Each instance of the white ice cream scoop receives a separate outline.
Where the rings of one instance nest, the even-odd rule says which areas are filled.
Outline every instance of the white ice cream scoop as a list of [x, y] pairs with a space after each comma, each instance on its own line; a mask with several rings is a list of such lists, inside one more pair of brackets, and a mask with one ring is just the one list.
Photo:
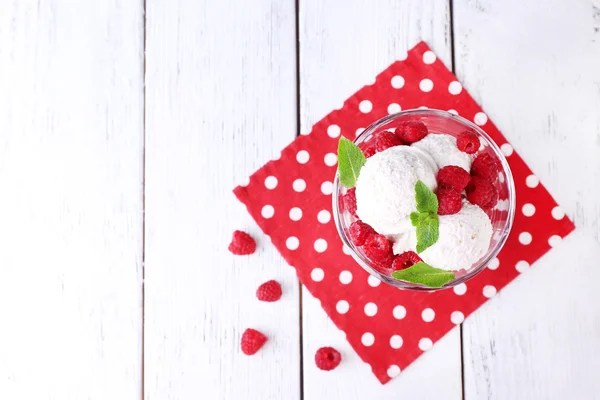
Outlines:
[[469, 173], [472, 161], [472, 156], [459, 150], [457, 147], [457, 141], [455, 137], [445, 134], [430, 134], [421, 140], [411, 145], [411, 147], [419, 148], [430, 155], [436, 163], [438, 170], [449, 165], [453, 165], [461, 167]]

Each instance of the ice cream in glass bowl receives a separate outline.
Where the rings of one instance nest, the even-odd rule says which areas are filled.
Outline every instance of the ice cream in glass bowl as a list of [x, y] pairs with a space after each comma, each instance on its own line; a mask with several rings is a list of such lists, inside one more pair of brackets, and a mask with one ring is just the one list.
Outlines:
[[444, 111], [430, 109], [406, 110], [384, 117], [371, 125], [353, 141], [341, 138], [338, 149], [338, 170], [335, 177], [333, 192], [333, 215], [340, 237], [352, 257], [369, 273], [386, 283], [402, 289], [431, 291], [455, 286], [471, 278], [484, 269], [498, 254], [510, 233], [515, 211], [515, 192], [513, 178], [507, 162], [499, 148], [480, 127], [461, 117]]

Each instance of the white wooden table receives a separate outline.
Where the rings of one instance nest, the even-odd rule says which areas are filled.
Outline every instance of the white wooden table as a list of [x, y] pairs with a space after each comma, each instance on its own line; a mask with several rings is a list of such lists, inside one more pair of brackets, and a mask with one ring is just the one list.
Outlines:
[[[600, 399], [600, 267], [600, 2], [596, 0], [219, 0], [0, 0], [0, 399], [174, 399], [468, 399]], [[231, 189], [394, 60], [423, 38], [486, 110], [577, 225], [575, 233], [386, 386], [381, 386], [307, 292], [301, 290], [295, 275], [231, 193]], [[259, 252], [251, 257], [232, 258], [226, 250], [233, 229], [246, 229], [260, 239]], [[256, 357], [244, 357], [239, 353], [239, 338], [248, 325], [269, 332], [273, 339]], [[336, 370], [325, 374], [314, 366], [314, 350], [330, 344], [342, 351], [344, 360]], [[280, 302], [267, 305], [251, 300], [257, 284], [273, 278], [282, 282], [285, 294]]]

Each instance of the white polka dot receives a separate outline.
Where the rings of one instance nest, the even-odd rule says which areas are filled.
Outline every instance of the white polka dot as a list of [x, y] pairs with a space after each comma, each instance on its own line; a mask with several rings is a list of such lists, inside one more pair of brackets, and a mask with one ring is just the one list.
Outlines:
[[425, 106], [420, 106], [417, 108], [422, 109], [429, 109], [429, 107]]
[[332, 193], [333, 186], [332, 182], [328, 181], [326, 181], [322, 183], [321, 188], [321, 192], [325, 195], [331, 195]]
[[373, 107], [372, 103], [368, 100], [364, 100], [360, 102], [359, 106], [359, 110], [363, 113], [367, 113], [371, 112]]
[[310, 157], [309, 153], [308, 152], [304, 150], [301, 150], [297, 153], [296, 158], [298, 163], [302, 164], [306, 164], [308, 161]]
[[431, 51], [426, 51], [423, 55], [422, 59], [425, 64], [431, 64], [435, 62], [436, 60], [436, 55]]
[[457, 95], [461, 93], [462, 89], [462, 87], [461, 83], [457, 81], [454, 81], [449, 84], [448, 89], [449, 93], [453, 95]]
[[487, 267], [491, 270], [496, 270], [499, 266], [499, 262], [498, 258], [493, 258], [489, 263]]
[[342, 248], [343, 253], [347, 255], [351, 255], [351, 252], [349, 248], [345, 245], [343, 245]]
[[491, 285], [486, 285], [485, 287], [484, 285], [483, 292], [482, 290], [484, 296], [488, 298], [490, 298], [494, 296], [497, 292], [495, 287]]
[[293, 189], [297, 192], [301, 192], [305, 190], [306, 188], [306, 182], [302, 179], [296, 179], [293, 183]]
[[321, 210], [318, 214], [317, 217], [318, 221], [323, 224], [325, 224], [329, 222], [331, 218], [331, 215], [329, 211], [325, 210]]
[[453, 289], [454, 293], [457, 295], [463, 295], [466, 293], [467, 289], [467, 287], [465, 283], [463, 283], [456, 285]]
[[327, 133], [329, 137], [335, 138], [341, 135], [341, 128], [337, 125], [333, 124], [327, 128]]
[[519, 242], [524, 245], [527, 245], [531, 243], [532, 241], [532, 235], [528, 232], [523, 232], [519, 234]]
[[351, 272], [346, 270], [345, 270], [341, 272], [339, 276], [339, 279], [342, 284], [349, 284], [352, 280], [353, 277]]
[[373, 334], [369, 332], [367, 332], [363, 334], [361, 338], [361, 341], [364, 346], [369, 347], [374, 344], [375, 339]]
[[548, 240], [548, 244], [552, 247], [553, 247], [561, 243], [562, 239], [563, 238], [557, 235], [552, 235]]
[[405, 82], [404, 78], [402, 76], [396, 75], [391, 80], [391, 84], [393, 88], [398, 89], [402, 88], [404, 86]]
[[529, 269], [530, 265], [529, 263], [523, 260], [519, 261], [515, 264], [515, 269], [520, 273], [522, 273]]
[[529, 217], [535, 214], [536, 209], [534, 205], [533, 204], [527, 203], [522, 207], [522, 211], [525, 216]]
[[394, 349], [399, 349], [403, 344], [403, 340], [401, 336], [399, 335], [393, 335], [390, 339], [390, 346]]
[[274, 162], [275, 161], [280, 159], [282, 154], [281, 155], [281, 151], [277, 153], [273, 158]]
[[378, 308], [376, 304], [371, 302], [370, 302], [365, 305], [364, 310], [365, 315], [369, 316], [369, 317], [373, 316], [377, 314]]
[[344, 300], [341, 300], [337, 302], [336, 307], [337, 312], [341, 314], [345, 314], [349, 309], [349, 304], [348, 302]]
[[311, 134], [311, 131], [307, 132], [300, 132], [300, 135], [305, 136], [307, 136]]
[[486, 114], [482, 112], [477, 112], [474, 118], [474, 122], [478, 125], [481, 126], [486, 124], [488, 120], [488, 118]]
[[394, 318], [399, 319], [399, 320], [404, 318], [406, 315], [406, 311], [405, 307], [401, 305], [396, 305], [393, 310], [393, 314]]
[[277, 186], [278, 182], [277, 178], [273, 176], [269, 176], [265, 179], [264, 183], [265, 187], [270, 190], [274, 189]]
[[526, 185], [531, 188], [533, 188], [537, 187], [539, 183], [539, 179], [534, 175], [529, 175], [526, 179]]
[[453, 109], [449, 109], [451, 110], [448, 110], [448, 112], [454, 115], [459, 115], [457, 111]]
[[400, 368], [396, 365], [391, 365], [387, 370], [387, 375], [391, 378], [393, 378], [399, 375], [401, 371], [400, 372]]
[[318, 238], [314, 243], [314, 248], [316, 252], [323, 253], [327, 248], [327, 241], [321, 238]]
[[333, 166], [337, 164], [337, 158], [336, 154], [332, 153], [325, 154], [324, 161], [327, 166]]
[[296, 250], [299, 246], [299, 240], [297, 237], [291, 236], [286, 239], [286, 247], [290, 250]]
[[422, 311], [422, 319], [426, 322], [431, 322], [435, 318], [435, 314], [434, 310], [430, 308], [427, 308]]
[[405, 51], [401, 51], [403, 52], [400, 52], [397, 58], [397, 60], [402, 61], [407, 59], [408, 55], [409, 54]]
[[290, 219], [294, 221], [297, 221], [301, 219], [303, 214], [301, 209], [297, 207], [292, 207], [294, 208], [290, 209], [289, 216]]
[[358, 128], [355, 133], [356, 138], [357, 137], [364, 132], [365, 128]]
[[275, 211], [273, 207], [274, 206], [268, 205], [263, 206], [263, 207], [261, 211], [261, 216], [262, 214], [263, 218], [269, 219], [269, 218], [273, 217]]
[[464, 320], [464, 315], [462, 312], [458, 311], [454, 311], [451, 315], [451, 322], [455, 324], [459, 324], [463, 322]]
[[250, 177], [248, 176], [246, 176], [242, 182], [241, 181], [240, 186], [245, 187], [249, 185], [250, 181]]
[[311, 279], [316, 282], [318, 282], [322, 281], [324, 277], [324, 273], [323, 269], [319, 268], [314, 268], [311, 272]]
[[433, 344], [430, 338], [421, 338], [418, 345], [419, 347], [422, 351], [426, 351], [430, 349], [431, 348]]
[[401, 107], [399, 104], [395, 103], [391, 103], [387, 108], [388, 114], [392, 114], [397, 113], [401, 111]]
[[557, 220], [561, 220], [565, 215], [564, 211], [562, 210], [560, 206], [556, 206], [552, 209], [551, 213], [553, 218]]
[[433, 82], [429, 79], [423, 79], [422, 81], [421, 79], [419, 86], [422, 92], [430, 92], [433, 88]]
[[506, 143], [500, 146], [503, 153], [506, 157], [510, 156], [513, 152], [513, 148], [510, 144]]
[[374, 276], [370, 275], [369, 274], [368, 280], [368, 284], [372, 287], [376, 287], [380, 285], [381, 281]]

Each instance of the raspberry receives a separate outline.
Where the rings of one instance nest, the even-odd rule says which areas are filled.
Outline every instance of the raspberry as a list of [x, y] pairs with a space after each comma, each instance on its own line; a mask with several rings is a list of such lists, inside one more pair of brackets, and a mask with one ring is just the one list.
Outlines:
[[376, 140], [375, 145], [377, 152], [383, 151], [391, 147], [392, 147], [404, 144], [398, 136], [391, 132], [382, 132], [373, 140]]
[[485, 209], [490, 209], [496, 205], [498, 198], [498, 194], [496, 188], [488, 181], [483, 178], [477, 176], [473, 176], [466, 189], [467, 197], [468, 201]]
[[451, 188], [440, 188], [437, 193], [438, 203], [438, 215], [449, 215], [458, 213], [462, 208], [462, 201], [460, 193]]
[[337, 367], [341, 361], [341, 354], [335, 349], [331, 347], [323, 347], [318, 349], [315, 355], [315, 362], [317, 367], [322, 370], [327, 371], [331, 370]]
[[279, 300], [282, 295], [282, 290], [280, 284], [274, 280], [270, 280], [260, 285], [256, 293], [257, 298], [261, 301], [269, 302], [273, 302]]
[[494, 157], [487, 153], [483, 153], [476, 157], [472, 164], [471, 169], [471, 175], [480, 177], [491, 182], [492, 182], [496, 179], [499, 169], [498, 161]]
[[232, 240], [227, 249], [232, 253], [236, 255], [248, 255], [254, 253], [256, 249], [256, 243], [254, 239], [247, 233], [242, 231], [238, 230], [234, 231]]
[[342, 197], [344, 208], [345, 210], [349, 212], [352, 216], [357, 217], [356, 212], [357, 209], [356, 200], [355, 188], [353, 188], [348, 190], [346, 194]]
[[392, 266], [393, 270], [400, 270], [405, 269], [412, 266], [417, 263], [422, 261], [418, 254], [412, 251], [407, 251], [395, 257], [393, 261]]
[[392, 243], [383, 235], [379, 234], [375, 234], [368, 237], [364, 244], [363, 249], [368, 258], [377, 266], [383, 268], [389, 268], [393, 260]]
[[245, 330], [242, 336], [241, 341], [241, 349], [244, 354], [248, 355], [252, 355], [256, 353], [267, 341], [267, 337], [259, 331], [250, 328]]
[[353, 244], [357, 246], [361, 246], [365, 244], [365, 242], [370, 235], [376, 234], [375, 230], [369, 225], [365, 223], [360, 220], [357, 220], [350, 225], [349, 232], [349, 236]]
[[478, 151], [480, 145], [480, 141], [476, 134], [469, 131], [465, 131], [458, 135], [457, 140], [457, 146], [459, 150], [468, 154], [473, 154]]
[[358, 146], [361, 150], [367, 159], [373, 155], [377, 152], [376, 149], [376, 142], [375, 137], [373, 137], [367, 142], [363, 142], [358, 145]]
[[451, 188], [455, 190], [459, 193], [463, 191], [468, 184], [471, 178], [468, 172], [461, 167], [449, 165], [442, 168], [438, 171], [437, 179], [439, 187], [447, 188]]
[[412, 121], [408, 122], [404, 122], [395, 130], [395, 134], [405, 143], [410, 144], [418, 141], [424, 138], [429, 133], [427, 128], [424, 123], [416, 121]]

